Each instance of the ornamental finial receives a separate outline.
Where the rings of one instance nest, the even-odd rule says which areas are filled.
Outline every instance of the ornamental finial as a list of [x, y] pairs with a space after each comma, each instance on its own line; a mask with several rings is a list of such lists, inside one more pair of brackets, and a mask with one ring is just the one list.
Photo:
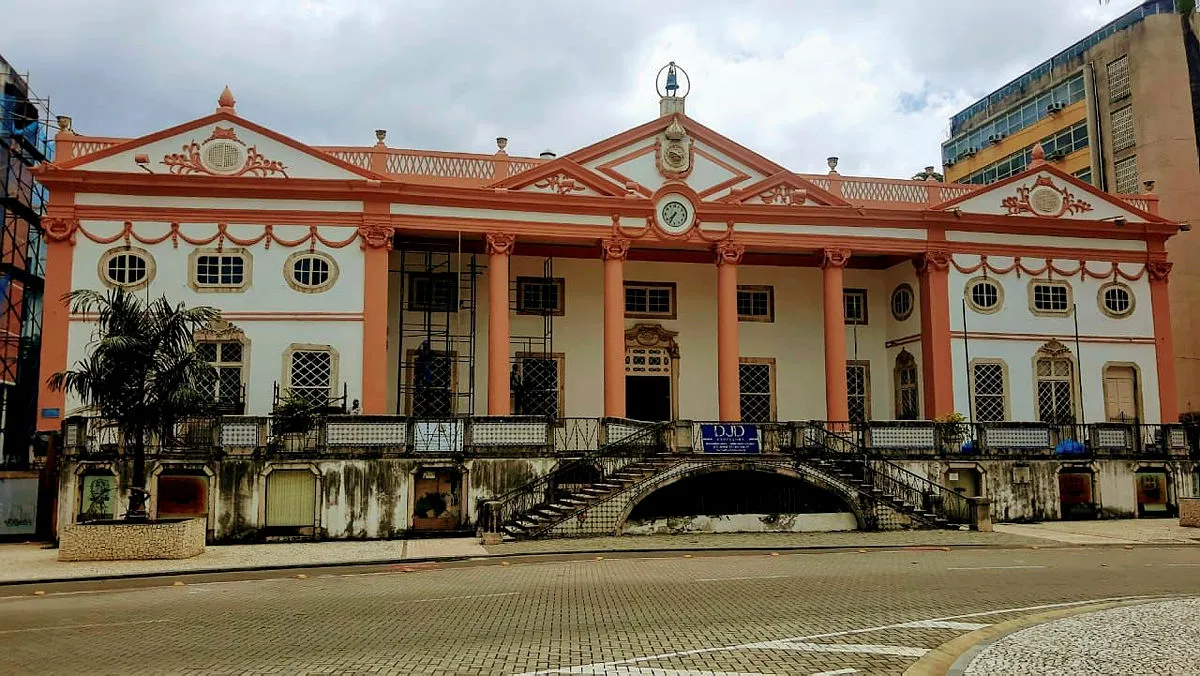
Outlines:
[[1046, 154], [1042, 144], [1039, 142], [1034, 145], [1032, 152], [1032, 160], [1030, 166], [1037, 166], [1045, 163]]
[[235, 107], [236, 101], [228, 85], [226, 85], [220, 95], [218, 101], [218, 105], [217, 112], [235, 112]]

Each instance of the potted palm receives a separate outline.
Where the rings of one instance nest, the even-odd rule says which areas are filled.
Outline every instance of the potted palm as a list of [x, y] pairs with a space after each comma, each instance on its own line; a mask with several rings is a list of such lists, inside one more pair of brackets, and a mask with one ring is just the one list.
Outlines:
[[303, 397], [289, 395], [278, 403], [272, 412], [271, 427], [274, 445], [282, 451], [293, 452], [306, 450], [315, 440], [310, 437], [318, 422], [318, 409], [309, 400]]

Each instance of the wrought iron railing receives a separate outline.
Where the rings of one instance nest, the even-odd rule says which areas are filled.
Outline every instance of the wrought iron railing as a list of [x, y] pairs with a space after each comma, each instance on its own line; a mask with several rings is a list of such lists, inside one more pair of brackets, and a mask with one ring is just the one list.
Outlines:
[[867, 486], [875, 488], [883, 495], [893, 501], [908, 505], [914, 509], [913, 517], [928, 522], [920, 513], [937, 515], [954, 524], [969, 524], [971, 520], [970, 502], [967, 497], [908, 470], [883, 458], [871, 457], [861, 444], [828, 425], [813, 423], [820, 432], [815, 450], [821, 456], [839, 463], [840, 467]]
[[562, 495], [561, 485], [573, 482], [567, 480], [582, 474], [589, 474], [598, 470], [601, 478], [609, 477], [624, 467], [666, 449], [664, 435], [668, 424], [658, 423], [648, 426], [635, 433], [622, 435], [619, 440], [603, 444], [599, 448], [576, 459], [563, 462], [552, 471], [524, 485], [486, 502], [481, 506], [479, 524], [485, 532], [500, 532], [505, 525], [515, 523], [517, 519], [539, 507], [549, 505]]

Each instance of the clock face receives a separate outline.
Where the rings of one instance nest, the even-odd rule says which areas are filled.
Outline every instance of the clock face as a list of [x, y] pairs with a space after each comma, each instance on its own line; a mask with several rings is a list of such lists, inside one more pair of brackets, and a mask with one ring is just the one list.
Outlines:
[[661, 207], [660, 211], [662, 224], [665, 229], [674, 232], [679, 232], [685, 229], [688, 225], [689, 209], [685, 204], [679, 201], [668, 201]]

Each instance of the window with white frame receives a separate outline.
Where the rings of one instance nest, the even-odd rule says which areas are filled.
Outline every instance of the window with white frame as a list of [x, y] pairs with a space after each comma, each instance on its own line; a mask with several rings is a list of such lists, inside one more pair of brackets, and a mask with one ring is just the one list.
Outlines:
[[193, 279], [196, 286], [200, 288], [239, 288], [245, 286], [247, 279], [248, 258], [244, 252], [201, 252], [193, 257]]
[[870, 418], [870, 386], [869, 361], [848, 361], [846, 366], [847, 380], [848, 412], [849, 421], [859, 423], [864, 422]]
[[1129, 71], [1129, 60], [1127, 55], [1119, 58], [1107, 64], [1107, 78], [1110, 100], [1115, 100], [1131, 94], [1131, 85]]
[[1125, 317], [1132, 313], [1134, 305], [1132, 290], [1127, 286], [1118, 282], [1112, 282], [1101, 287], [1099, 291], [1101, 310], [1107, 315], [1114, 317]]
[[737, 289], [737, 308], [740, 321], [772, 322], [774, 318], [774, 298], [772, 286], [761, 286], [739, 285]]
[[1036, 376], [1036, 389], [1039, 421], [1053, 424], [1073, 424], [1075, 420], [1073, 397], [1074, 381], [1074, 365], [1066, 348], [1059, 343], [1053, 342], [1040, 349], [1035, 362]]
[[845, 323], [850, 324], [866, 325], [868, 323], [867, 302], [867, 290], [863, 289], [844, 289], [843, 294], [844, 313]]
[[907, 319], [911, 316], [915, 303], [915, 297], [911, 285], [905, 283], [899, 285], [893, 290], [890, 301], [891, 311], [893, 318], [897, 321], [903, 321]]
[[511, 376], [511, 385], [514, 415], [530, 415], [551, 418], [557, 418], [562, 414], [561, 395], [563, 387], [562, 376], [562, 355], [525, 353], [519, 355]]
[[1069, 315], [1072, 305], [1070, 287], [1065, 281], [1053, 280], [1036, 280], [1031, 283], [1031, 307], [1034, 314], [1053, 315]]
[[1005, 369], [1001, 362], [981, 361], [972, 364], [972, 402], [975, 420], [981, 422], [997, 422], [1006, 420], [1007, 401]]
[[773, 359], [763, 359], [743, 358], [739, 364], [740, 410], [742, 420], [751, 423], [771, 422], [775, 417], [774, 384], [774, 371], [775, 365]]
[[103, 280], [112, 285], [123, 287], [129, 290], [140, 288], [149, 283], [153, 276], [154, 270], [154, 263], [149, 253], [141, 249], [123, 248], [110, 250], [103, 255], [100, 262], [100, 272]]
[[919, 415], [918, 377], [917, 363], [914, 356], [906, 350], [902, 349], [896, 360], [894, 371], [895, 393], [895, 415], [897, 420], [916, 420]]
[[968, 281], [966, 291], [966, 299], [974, 311], [981, 313], [990, 313], [998, 311], [1001, 307], [1003, 298], [1002, 288], [996, 280], [984, 277]]
[[1114, 152], [1120, 151], [1135, 145], [1135, 135], [1133, 111], [1131, 105], [1116, 110], [1111, 113], [1111, 122], [1112, 148]]
[[625, 310], [627, 316], [643, 318], [674, 318], [676, 313], [675, 303], [676, 293], [675, 283], [626, 282], [624, 286]]
[[1135, 194], [1139, 192], [1137, 160], [1136, 155], [1114, 162], [1115, 190], [1117, 194]]
[[329, 349], [296, 349], [291, 352], [289, 359], [289, 391], [292, 397], [306, 401], [315, 406], [324, 406], [328, 404], [333, 386], [334, 355]]
[[291, 287], [301, 292], [312, 293], [324, 291], [330, 288], [336, 281], [338, 270], [336, 263], [331, 257], [321, 252], [312, 251], [299, 253], [291, 255], [285, 265], [285, 278]]
[[244, 345], [238, 341], [201, 340], [196, 342], [195, 347], [198, 358], [208, 363], [212, 368], [201, 384], [202, 391], [212, 395], [220, 410], [241, 414], [243, 407], [243, 383], [245, 360]]

